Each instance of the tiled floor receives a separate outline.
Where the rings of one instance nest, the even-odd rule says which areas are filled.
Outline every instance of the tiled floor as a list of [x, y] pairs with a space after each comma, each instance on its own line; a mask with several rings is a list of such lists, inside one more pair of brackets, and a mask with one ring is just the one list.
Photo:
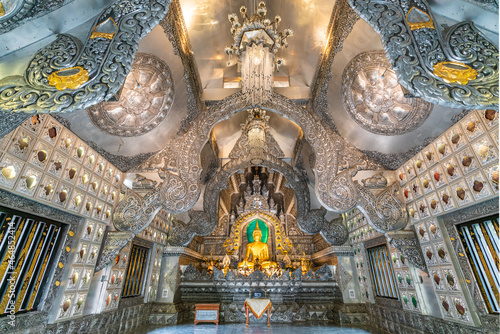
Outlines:
[[195, 326], [192, 324], [185, 324], [152, 329], [146, 329], [139, 334], [272, 334], [307, 334], [311, 333], [316, 334], [359, 334], [376, 333], [376, 331], [357, 329], [345, 327], [337, 327], [324, 324], [305, 323], [293, 324], [272, 324], [269, 328], [264, 324], [250, 324], [248, 328], [242, 323], [236, 324], [221, 324], [217, 326], [213, 324], [199, 324]]

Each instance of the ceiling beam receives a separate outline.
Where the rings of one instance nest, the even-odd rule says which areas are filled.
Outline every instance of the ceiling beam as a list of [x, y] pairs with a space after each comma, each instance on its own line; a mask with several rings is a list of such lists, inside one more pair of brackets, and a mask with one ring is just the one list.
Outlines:
[[184, 18], [179, 0], [172, 0], [167, 14], [164, 19], [160, 24], [168, 38], [172, 44], [174, 50], [174, 54], [178, 55], [181, 59], [184, 69], [184, 74], [183, 79], [187, 85], [188, 108], [188, 114], [183, 120], [179, 130], [179, 134], [185, 133], [196, 116], [204, 110], [204, 104], [201, 99], [203, 92], [201, 81], [189, 38], [188, 31]]
[[331, 68], [335, 55], [343, 49], [343, 43], [352, 30], [354, 24], [358, 21], [359, 17], [350, 6], [346, 0], [337, 0], [334, 6], [328, 29], [327, 42], [320, 58], [313, 81], [312, 92], [312, 104], [314, 112], [316, 113], [335, 130], [336, 128], [332, 118], [328, 113], [327, 94], [329, 81], [332, 77]]

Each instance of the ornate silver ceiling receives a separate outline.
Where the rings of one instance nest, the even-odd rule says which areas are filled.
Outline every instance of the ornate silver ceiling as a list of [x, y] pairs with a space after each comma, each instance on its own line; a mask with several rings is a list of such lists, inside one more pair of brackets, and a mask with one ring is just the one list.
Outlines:
[[425, 0], [414, 1], [410, 0], [347, 0], [360, 17], [370, 24], [381, 37], [386, 53], [398, 75], [399, 82], [411, 93], [433, 103], [458, 108], [475, 109], [498, 108], [499, 95], [498, 84], [498, 50], [475, 26], [473, 22], [460, 22], [446, 30], [443, 36], [435, 26], [435, 19], [430, 7]]
[[371, 132], [384, 135], [396, 135], [412, 131], [423, 123], [429, 115], [433, 105], [419, 98], [406, 98], [402, 89], [398, 83], [396, 74], [392, 69], [383, 51], [373, 51], [359, 54], [348, 63], [342, 75], [342, 102], [349, 115], [362, 127]]
[[56, 40], [37, 51], [27, 65], [23, 76], [17, 75], [4, 78], [0, 81], [0, 111], [5, 112], [46, 113], [69, 112], [88, 107], [112, 97], [121, 87], [129, 71], [140, 41], [145, 36], [164, 18], [169, 6], [170, 0], [153, 0], [146, 2], [135, 0], [120, 0], [103, 10], [95, 20], [92, 30], [88, 32], [83, 42], [75, 36], [67, 34], [59, 34]]
[[127, 77], [119, 100], [115, 102], [102, 102], [86, 110], [95, 126], [104, 131], [113, 135], [128, 137], [142, 135], [152, 130], [161, 123], [172, 107], [174, 95], [174, 85], [169, 67], [160, 59], [150, 54], [137, 54], [131, 70]]

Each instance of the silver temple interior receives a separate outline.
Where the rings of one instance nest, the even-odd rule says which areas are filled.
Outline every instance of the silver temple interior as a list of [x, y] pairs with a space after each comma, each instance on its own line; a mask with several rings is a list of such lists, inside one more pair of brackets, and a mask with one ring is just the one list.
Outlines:
[[396, 333], [496, 333], [500, 327], [499, 202], [499, 119], [498, 0], [118, 0], [0, 0], [0, 333], [231, 333], [235, 332]]

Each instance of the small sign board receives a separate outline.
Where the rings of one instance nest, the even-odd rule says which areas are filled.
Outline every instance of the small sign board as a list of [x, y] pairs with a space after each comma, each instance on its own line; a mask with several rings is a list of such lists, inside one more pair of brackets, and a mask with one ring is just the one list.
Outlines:
[[355, 298], [355, 291], [353, 289], [349, 289], [349, 298], [351, 298], [351, 299]]
[[162, 298], [167, 298], [168, 296], [169, 290], [167, 289], [163, 289], [162, 294]]
[[217, 326], [219, 322], [219, 304], [196, 304], [195, 307], [195, 319], [194, 323], [195, 325], [199, 323], [200, 322], [214, 322]]

